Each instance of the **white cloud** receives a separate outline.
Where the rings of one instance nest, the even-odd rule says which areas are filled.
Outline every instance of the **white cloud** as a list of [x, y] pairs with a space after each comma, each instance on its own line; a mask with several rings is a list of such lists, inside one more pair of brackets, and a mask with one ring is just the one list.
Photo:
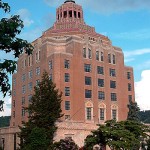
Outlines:
[[140, 55], [149, 54], [150, 52], [150, 48], [143, 48], [145, 49], [140, 49], [134, 50], [124, 51], [124, 55], [126, 58], [129, 57]]
[[0, 112], [0, 117], [3, 116], [10, 116], [11, 114], [11, 98], [7, 96], [3, 99], [4, 101], [4, 106], [3, 104], [4, 111]]
[[150, 90], [149, 92], [150, 86], [150, 70], [144, 70], [143, 72], [142, 70], [141, 79], [141, 80], [137, 82], [135, 82], [135, 99], [142, 111], [143, 110], [150, 110]]
[[[116, 1], [110, 0], [94, 0], [94, 3], [93, 0], [75, 0], [76, 3], [86, 7], [87, 8], [92, 10], [93, 11], [94, 11], [102, 13], [108, 13], [121, 12], [131, 10], [133, 10], [147, 8], [149, 9], [150, 7], [150, 1], [148, 0], [114, 0]], [[64, 0], [45, 0], [46, 3], [51, 6], [55, 6], [55, 7], [60, 5], [64, 3]]]
[[20, 15], [20, 16], [24, 23], [24, 26], [28, 27], [35, 22], [31, 19], [30, 18], [30, 12], [26, 9], [21, 9], [19, 10], [18, 10], [17, 14]]

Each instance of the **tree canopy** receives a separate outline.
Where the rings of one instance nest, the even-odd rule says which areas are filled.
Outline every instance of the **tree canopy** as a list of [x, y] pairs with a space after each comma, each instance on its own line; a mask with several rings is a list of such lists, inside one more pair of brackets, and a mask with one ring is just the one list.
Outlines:
[[[31, 101], [32, 101], [28, 108], [25, 109], [30, 113], [28, 114], [30, 114], [28, 122], [25, 123], [24, 122], [22, 127], [20, 127], [21, 131], [19, 135], [19, 136], [22, 140], [21, 139], [20, 149], [23, 150], [33, 150], [28, 148], [33, 146], [31, 145], [38, 144], [34, 142], [37, 134], [43, 134], [40, 136], [43, 136], [43, 142], [41, 143], [41, 147], [39, 146], [38, 145], [38, 150], [47, 150], [48, 147], [53, 145], [53, 138], [57, 128], [56, 125], [56, 120], [57, 122], [61, 116], [62, 118], [61, 109], [61, 94], [59, 94], [59, 92], [55, 85], [49, 78], [48, 74], [45, 72], [44, 71], [41, 82], [34, 88], [35, 94], [32, 96]], [[44, 143], [45, 145], [45, 148], [42, 147], [42, 145]], [[38, 137], [37, 140], [40, 140]], [[41, 132], [44, 131], [43, 133]], [[47, 141], [48, 139], [48, 143]]]
[[[6, 53], [6, 54], [11, 52], [14, 56], [15, 57], [10, 60], [6, 59], [0, 60], [0, 92], [2, 92], [3, 96], [4, 97], [5, 97], [7, 93], [11, 93], [10, 83], [9, 82], [9, 78], [8, 74], [13, 74], [15, 71], [17, 67], [17, 62], [16, 64], [15, 58], [18, 58], [20, 54], [24, 52], [28, 54], [31, 54], [33, 49], [32, 45], [25, 40], [22, 39], [17, 37], [21, 32], [21, 31], [23, 28], [24, 27], [23, 22], [20, 18], [19, 15], [12, 15], [11, 17], [7, 18], [1, 18], [0, 21], [0, 51]], [[2, 9], [5, 13], [9, 13], [10, 11], [10, 7], [8, 3], [5, 3], [1, 0], [0, 1], [0, 9]], [[2, 108], [4, 101], [2, 100], [0, 100], [0, 111], [4, 110], [3, 109], [3, 106]]]

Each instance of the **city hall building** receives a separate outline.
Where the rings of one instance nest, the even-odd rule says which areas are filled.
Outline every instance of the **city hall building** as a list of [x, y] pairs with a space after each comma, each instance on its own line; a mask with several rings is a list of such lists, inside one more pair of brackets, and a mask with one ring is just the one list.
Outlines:
[[[93, 130], [97, 128], [96, 124], [103, 124], [106, 120], [115, 119], [118, 121], [125, 120], [127, 117], [128, 108], [127, 107], [129, 100], [134, 100], [134, 89], [133, 68], [124, 65], [124, 56], [121, 48], [112, 45], [112, 43], [110, 39], [102, 34], [96, 33], [95, 28], [88, 25], [84, 22], [83, 10], [81, 6], [77, 4], [72, 0], [66, 0], [56, 11], [56, 21], [53, 26], [44, 32], [41, 37], [32, 42], [34, 50], [31, 56], [24, 53], [19, 57], [17, 73], [13, 74], [12, 93], [12, 99], [11, 120], [9, 128], [4, 128], [0, 130], [0, 138], [3, 139], [6, 150], [13, 150], [17, 145], [18, 138], [15, 132], [19, 132], [18, 126], [22, 125], [22, 121], [27, 121], [29, 114], [23, 109], [31, 103], [31, 98], [34, 93], [34, 87], [40, 82], [43, 71], [47, 71], [51, 80], [55, 83], [57, 88], [63, 93], [61, 108], [64, 115], [61, 123], [58, 123], [58, 130], [56, 134], [55, 141], [68, 136], [72, 137], [79, 146], [83, 146], [84, 140], [91, 130]], [[10, 149], [7, 147], [11, 145]]]

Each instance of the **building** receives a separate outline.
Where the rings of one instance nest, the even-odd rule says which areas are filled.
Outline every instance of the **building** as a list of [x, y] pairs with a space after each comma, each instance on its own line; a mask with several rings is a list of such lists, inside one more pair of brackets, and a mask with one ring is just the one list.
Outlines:
[[[18, 67], [17, 72], [13, 76], [12, 99], [12, 114], [10, 127], [13, 128], [18, 127], [22, 122], [28, 120], [28, 113], [24, 111], [24, 106], [28, 106], [30, 102], [34, 87], [37, 85], [41, 78], [42, 72], [46, 70], [52, 80], [56, 85], [59, 90], [63, 92], [62, 100], [62, 110], [64, 114], [62, 126], [59, 129], [63, 126], [66, 130], [58, 134], [62, 137], [67, 136], [77, 137], [74, 133], [72, 136], [72, 131], [66, 134], [65, 131], [67, 131], [67, 124], [72, 125], [72, 130], [75, 126], [77, 128], [82, 126], [85, 129], [91, 130], [88, 126], [92, 126], [98, 123], [103, 123], [107, 120], [114, 119], [119, 120], [126, 120], [128, 111], [127, 106], [129, 100], [134, 100], [134, 88], [133, 69], [124, 65], [124, 56], [121, 48], [114, 46], [109, 38], [96, 32], [94, 27], [88, 26], [84, 21], [83, 11], [81, 6], [77, 4], [72, 0], [67, 0], [56, 10], [56, 21], [53, 26], [44, 32], [41, 37], [32, 42], [34, 49], [33, 54], [29, 56], [25, 54], [21, 55], [18, 61]], [[56, 137], [57, 141], [60, 137]], [[83, 145], [82, 141], [79, 145]]]

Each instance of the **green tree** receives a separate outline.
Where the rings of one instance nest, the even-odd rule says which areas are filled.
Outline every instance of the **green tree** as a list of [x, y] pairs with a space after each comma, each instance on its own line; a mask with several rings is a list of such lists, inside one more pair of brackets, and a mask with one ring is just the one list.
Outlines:
[[35, 94], [33, 95], [31, 100], [32, 102], [27, 109], [30, 115], [29, 118], [28, 122], [24, 123], [23, 122], [23, 127], [20, 127], [21, 131], [19, 135], [20, 139], [21, 137], [20, 149], [23, 150], [30, 150], [29, 147], [31, 146], [28, 146], [35, 142], [32, 142], [31, 134], [33, 129], [35, 128], [44, 129], [46, 134], [42, 135], [47, 137], [45, 138], [49, 140], [48, 141], [46, 149], [40, 148], [37, 150], [47, 150], [48, 146], [52, 146], [53, 144], [53, 138], [57, 128], [56, 125], [56, 120], [57, 122], [59, 118], [62, 117], [61, 110], [61, 94], [59, 94], [59, 92], [56, 88], [55, 84], [50, 80], [48, 74], [45, 72], [44, 71], [41, 82], [34, 88]]
[[129, 149], [135, 150], [139, 149], [140, 145], [142, 139], [147, 139], [148, 137], [149, 136], [145, 133], [150, 131], [148, 126], [146, 126], [140, 123], [137, 124], [137, 122], [128, 120], [126, 121], [116, 122], [113, 120], [112, 120], [104, 122], [107, 124], [103, 125], [99, 125], [99, 128], [91, 133], [93, 134], [89, 136], [88, 136], [85, 141], [85, 148], [88, 150], [92, 150], [92, 147], [97, 144], [103, 147], [104, 147], [107, 145], [113, 150], [121, 150], [119, 149], [127, 150], [131, 150]]
[[53, 149], [56, 150], [78, 150], [79, 147], [78, 147], [72, 139], [73, 138], [68, 138], [70, 137], [63, 139], [62, 138], [59, 142], [55, 142], [54, 145]]
[[[31, 54], [33, 49], [32, 45], [27, 42], [27, 41], [17, 37], [18, 33], [19, 35], [21, 31], [23, 27], [24, 27], [23, 22], [18, 15], [13, 15], [9, 18], [1, 18], [0, 21], [0, 51], [6, 53], [13, 53], [14, 57], [12, 60], [6, 60], [8, 59], [0, 60], [0, 92], [4, 93], [3, 94], [3, 97], [5, 97], [7, 93], [10, 93], [10, 86], [8, 74], [13, 74], [16, 69], [16, 61], [13, 59], [19, 57], [19, 55], [25, 51], [27, 54]], [[2, 0], [0, 0], [0, 9], [2, 9], [5, 13], [9, 13], [10, 11], [10, 6], [6, 3], [2, 2]], [[4, 110], [3, 109], [3, 105], [4, 101], [2, 100], [0, 100], [0, 111]]]
[[130, 100], [128, 105], [127, 106], [129, 110], [128, 113], [127, 120], [130, 120], [139, 122], [140, 121], [139, 114], [140, 109], [137, 104], [138, 103], [131, 101], [133, 100]]

